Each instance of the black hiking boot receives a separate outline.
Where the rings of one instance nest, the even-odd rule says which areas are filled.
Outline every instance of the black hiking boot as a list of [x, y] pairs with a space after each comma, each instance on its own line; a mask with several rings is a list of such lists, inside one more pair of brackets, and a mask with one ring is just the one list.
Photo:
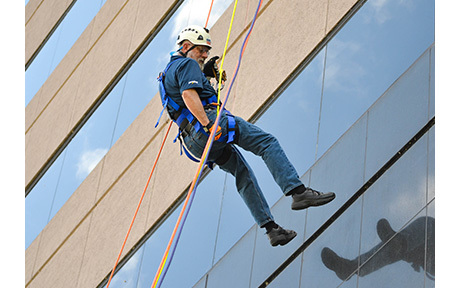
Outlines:
[[292, 230], [288, 230], [284, 229], [280, 226], [276, 228], [271, 229], [271, 231], [266, 233], [270, 241], [270, 244], [275, 247], [276, 246], [281, 245], [281, 246], [285, 245], [289, 242], [294, 238], [295, 238], [297, 234], [296, 232]]
[[296, 210], [300, 210], [305, 209], [311, 206], [320, 206], [328, 203], [335, 198], [335, 193], [331, 192], [324, 193], [314, 190], [310, 188], [305, 188], [305, 192], [298, 194], [292, 194], [292, 198], [293, 200], [291, 205], [291, 209]]

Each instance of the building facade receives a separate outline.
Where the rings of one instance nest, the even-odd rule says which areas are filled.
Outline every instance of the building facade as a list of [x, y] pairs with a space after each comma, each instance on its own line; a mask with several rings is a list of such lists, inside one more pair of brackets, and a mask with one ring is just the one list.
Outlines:
[[[276, 136], [306, 185], [322, 191], [334, 191], [338, 197], [328, 205], [299, 212], [290, 210], [290, 198], [284, 197], [262, 161], [249, 153], [241, 151], [255, 172], [276, 220], [283, 226], [297, 231], [298, 236], [286, 246], [274, 248], [270, 246], [264, 230], [257, 227], [236, 190], [232, 176], [218, 169], [208, 170], [199, 185], [173, 260], [161, 287], [434, 287], [435, 151], [435, 81], [434, 1], [321, 0], [273, 1], [263, 2], [226, 108]], [[25, 48], [26, 84], [25, 131], [26, 157], [25, 192], [26, 218], [25, 287], [105, 287], [170, 122], [165, 116], [154, 129], [161, 110], [156, 77], [167, 63], [179, 30], [189, 24], [204, 25], [212, 1], [90, 0], [30, 0], [26, 3]], [[180, 154], [174, 131], [168, 134], [165, 146], [148, 188], [110, 287], [150, 287], [198, 165]], [[258, 1], [238, 0], [224, 67], [228, 76], [233, 74], [243, 40], [250, 26]], [[235, 2], [215, 1], [209, 24], [213, 45], [211, 56], [222, 55]]]

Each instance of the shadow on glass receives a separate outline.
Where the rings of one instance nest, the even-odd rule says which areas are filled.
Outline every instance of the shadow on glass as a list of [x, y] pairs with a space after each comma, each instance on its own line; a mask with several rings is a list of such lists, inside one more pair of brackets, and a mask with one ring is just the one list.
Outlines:
[[[322, 261], [325, 266], [336, 273], [337, 277], [344, 280], [357, 273], [355, 269], [359, 263], [365, 263], [366, 265], [360, 267], [358, 276], [363, 277], [372, 273], [386, 266], [400, 261], [404, 261], [411, 265], [417, 273], [426, 268], [427, 277], [434, 279], [435, 275], [435, 255], [434, 250], [435, 240], [435, 219], [432, 217], [419, 217], [398, 233], [393, 230], [387, 219], [383, 218], [377, 222], [376, 229], [381, 242], [368, 251], [351, 260], [341, 257], [328, 247], [323, 248], [321, 255]], [[428, 246], [427, 248], [434, 252], [427, 255], [425, 268], [425, 226]]]

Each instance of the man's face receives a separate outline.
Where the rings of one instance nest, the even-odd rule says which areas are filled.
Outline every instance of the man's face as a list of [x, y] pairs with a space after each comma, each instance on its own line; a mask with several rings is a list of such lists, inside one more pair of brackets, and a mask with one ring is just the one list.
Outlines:
[[[209, 55], [209, 52], [210, 48], [206, 46], [198, 45], [200, 46], [196, 46], [195, 48], [188, 52], [187, 57], [191, 58], [198, 62], [198, 65], [199, 63], [201, 69], [203, 69], [204, 63], [206, 59]], [[187, 49], [184, 50], [187, 50], [189, 49], [193, 46], [190, 42], [190, 47], [183, 47]]]

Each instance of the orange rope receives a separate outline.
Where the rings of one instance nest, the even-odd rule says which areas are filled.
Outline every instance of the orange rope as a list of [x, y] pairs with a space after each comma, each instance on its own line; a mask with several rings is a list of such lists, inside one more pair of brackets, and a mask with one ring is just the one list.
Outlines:
[[210, 8], [208, 14], [205, 26], [205, 28], [207, 28], [209, 19], [210, 17], [211, 11], [213, 6], [214, 0], [212, 0]]
[[[204, 156], [210, 148], [212, 144], [215, 133], [215, 131], [212, 131], [207, 142], [205, 147], [203, 153], [198, 169], [190, 187], [185, 200], [181, 211], [173, 231], [164, 254], [161, 261], [154, 278], [151, 288], [155, 288], [157, 286], [160, 276], [162, 272], [167, 258], [176, 234], [181, 222], [181, 220], [186, 209], [189, 201], [197, 183], [201, 174], [206, 161], [207, 157]], [[236, 0], [235, 3], [232, 16], [228, 35], [227, 36], [227, 41], [224, 49], [223, 60], [225, 56], [230, 34], [238, 0]], [[209, 11], [208, 18], [212, 8], [212, 2], [211, 7]], [[218, 93], [218, 98], [219, 100], [220, 88]], [[219, 82], [221, 81], [222, 73], [220, 78]], [[219, 115], [219, 110], [217, 111], [218, 115]]]
[[106, 288], [110, 287], [109, 286], [115, 270], [117, 266], [121, 256], [131, 230], [136, 217], [146, 192], [148, 186], [156, 166], [163, 148], [173, 122], [174, 121], [170, 121], [166, 134], [160, 147], [160, 149], [157, 156], [150, 174], [148, 180], [141, 197], [134, 215], [125, 238], [118, 256], [108, 281]]

